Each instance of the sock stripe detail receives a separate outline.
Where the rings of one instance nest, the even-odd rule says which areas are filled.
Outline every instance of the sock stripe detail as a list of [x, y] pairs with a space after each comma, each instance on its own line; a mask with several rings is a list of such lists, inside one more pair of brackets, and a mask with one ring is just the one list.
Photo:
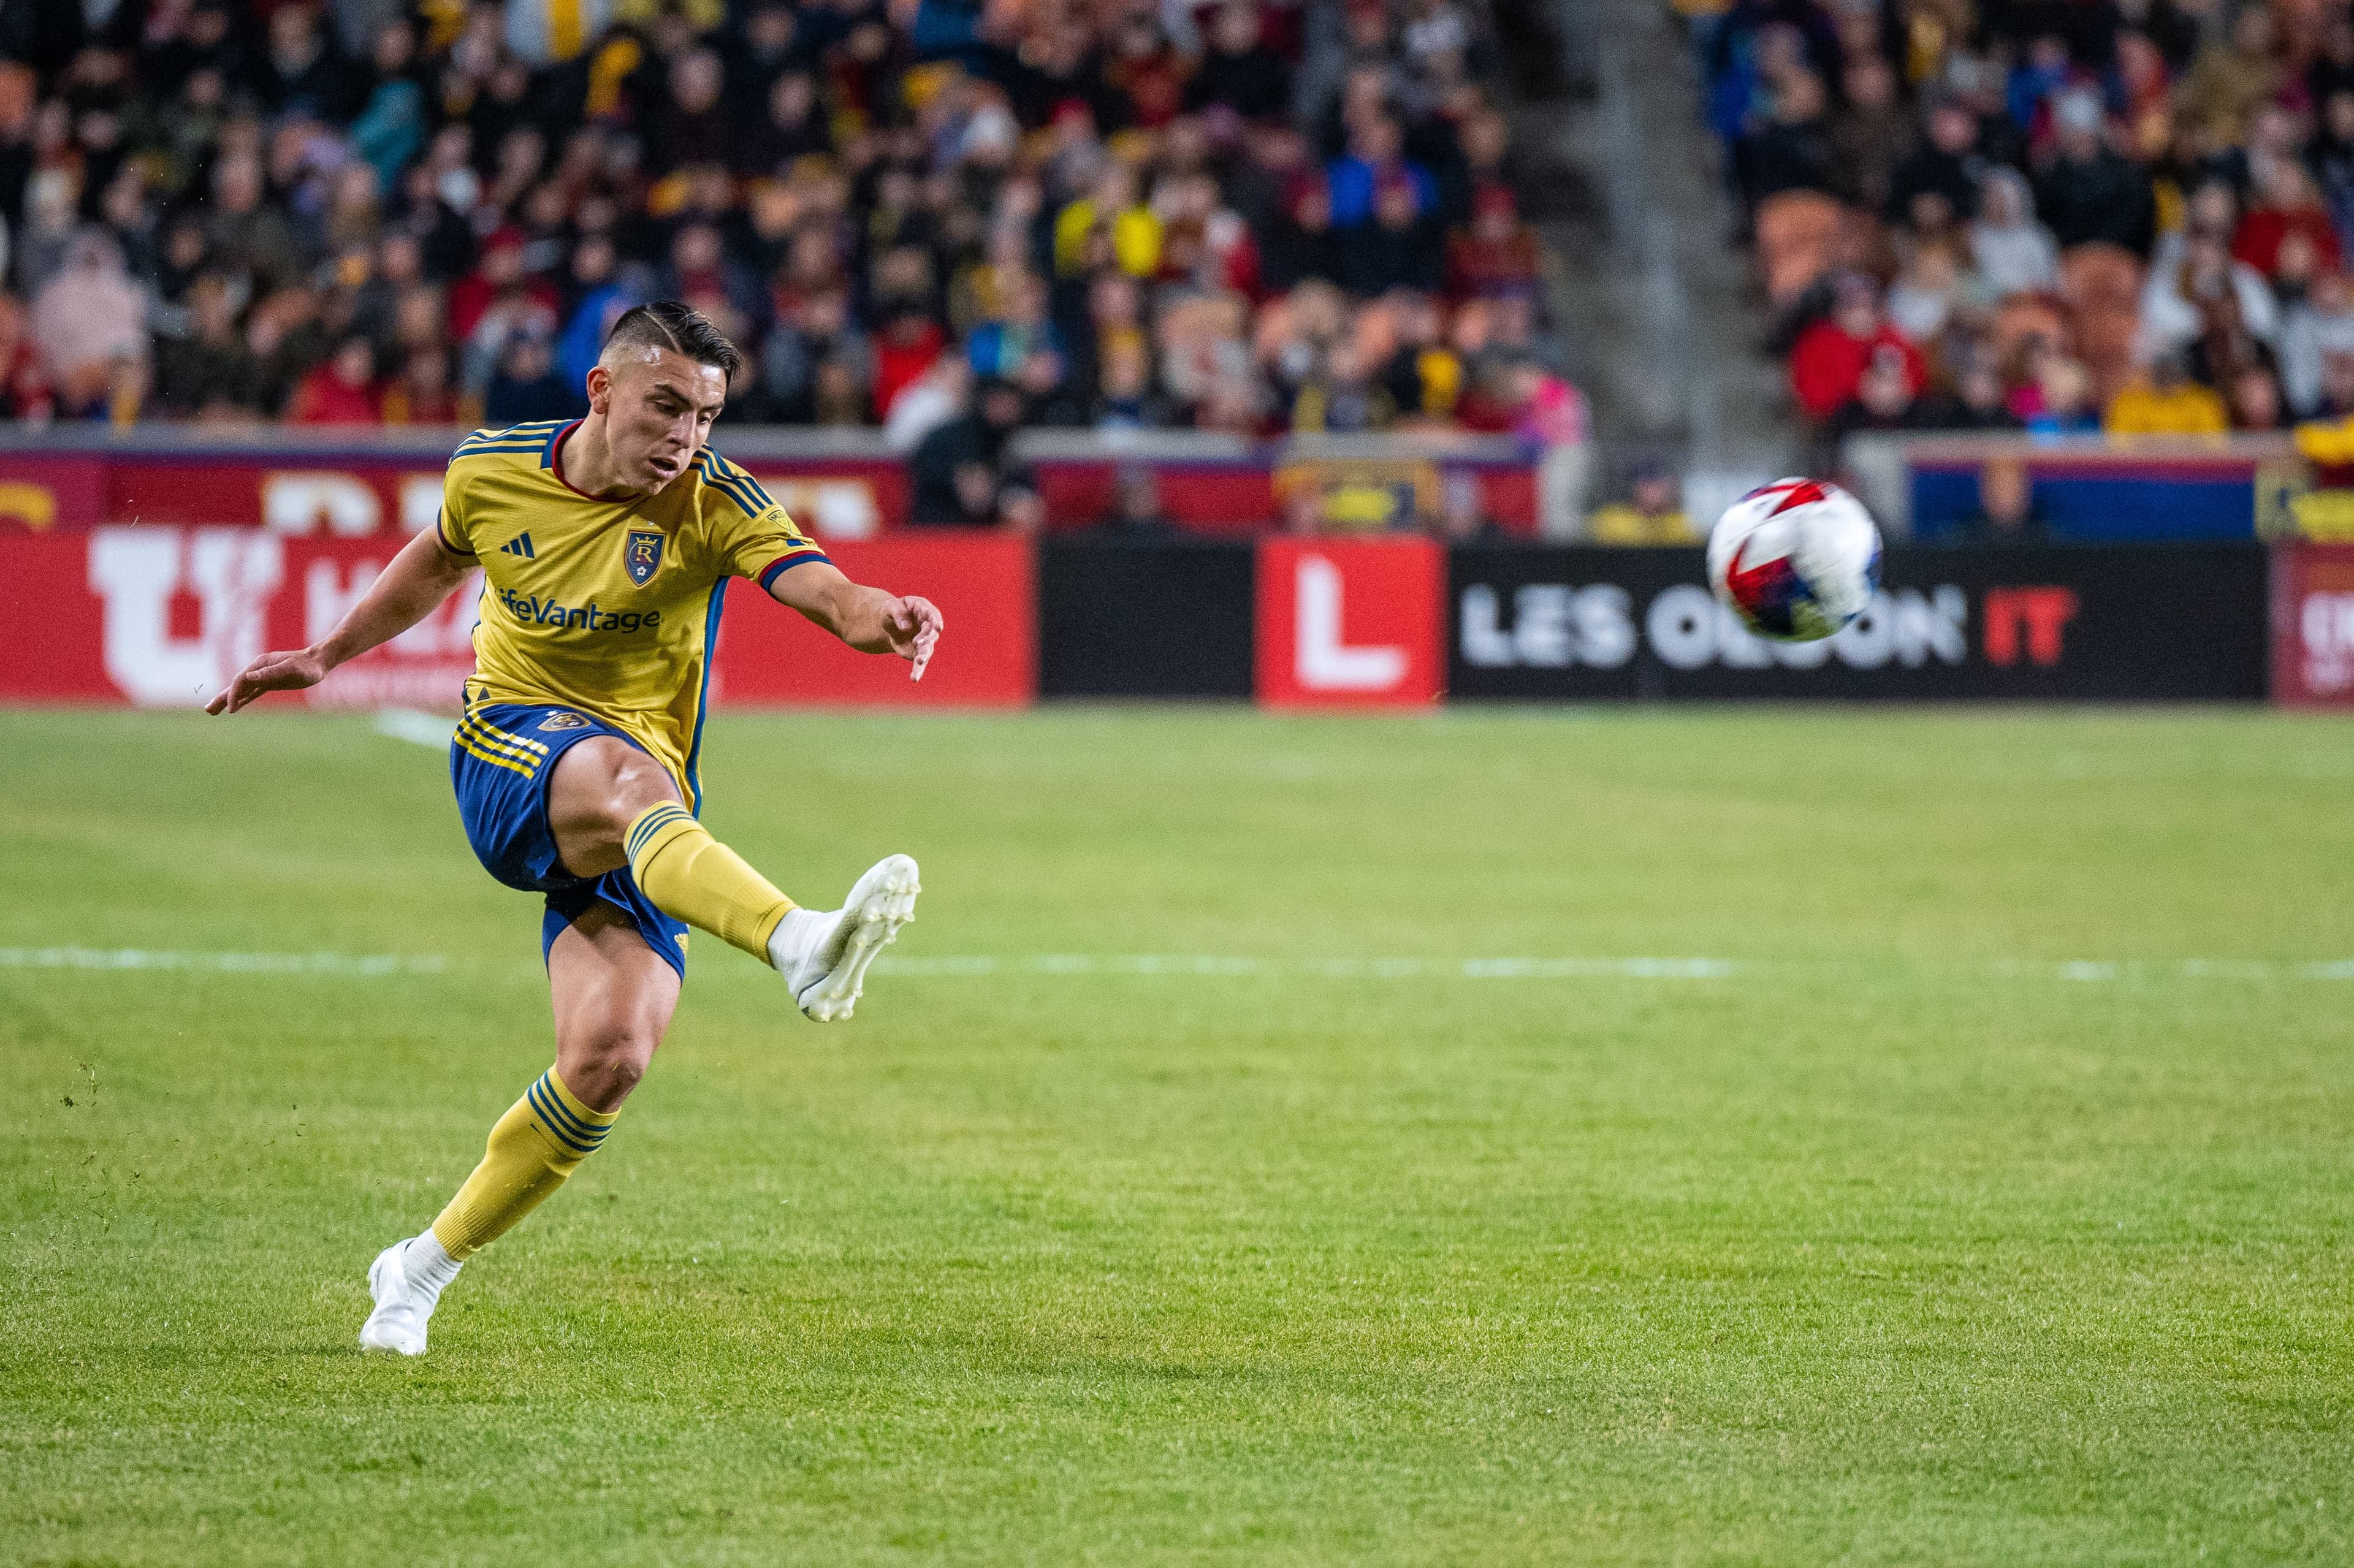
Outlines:
[[665, 827], [681, 821], [693, 821], [692, 816], [683, 807], [673, 803], [649, 809], [630, 830], [625, 842], [625, 853], [632, 862], [636, 860], [649, 840]]
[[610, 1128], [590, 1128], [564, 1108], [560, 1101], [548, 1086], [545, 1075], [526, 1090], [526, 1097], [546, 1128], [558, 1140], [584, 1156], [594, 1152]]
[[618, 1118], [618, 1113], [599, 1113], [583, 1106], [578, 1111], [574, 1109], [574, 1101], [552, 1067], [543, 1074], [538, 1083], [546, 1091], [553, 1107], [586, 1136], [601, 1139], [610, 1131]]

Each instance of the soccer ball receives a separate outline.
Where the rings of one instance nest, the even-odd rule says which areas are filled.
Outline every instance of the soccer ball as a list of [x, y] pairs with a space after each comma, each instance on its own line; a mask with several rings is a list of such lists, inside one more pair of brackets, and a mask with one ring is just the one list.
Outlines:
[[1792, 477], [1752, 491], [1726, 511], [1711, 534], [1707, 554], [1710, 582], [1716, 596], [1756, 635], [1779, 641], [1808, 641], [1829, 637], [1864, 611], [1879, 586], [1882, 550], [1879, 531], [1864, 507], [1845, 491], [1826, 482]]

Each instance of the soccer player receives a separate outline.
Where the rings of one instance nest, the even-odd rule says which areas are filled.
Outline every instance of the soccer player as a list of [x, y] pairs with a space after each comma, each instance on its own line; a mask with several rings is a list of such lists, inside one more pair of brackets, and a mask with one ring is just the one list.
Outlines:
[[421, 1355], [439, 1296], [471, 1257], [552, 1193], [606, 1138], [666, 1031], [684, 980], [688, 926], [705, 930], [778, 969], [801, 1012], [820, 1022], [851, 1017], [872, 958], [914, 916], [918, 867], [907, 855], [889, 855], [860, 877], [839, 910], [804, 910], [701, 826], [697, 758], [725, 580], [741, 575], [856, 649], [906, 658], [920, 680], [945, 625], [935, 605], [850, 582], [752, 479], [705, 444], [740, 355], [709, 320], [670, 301], [631, 309], [616, 322], [586, 383], [591, 409], [584, 418], [474, 433], [451, 456], [439, 524], [412, 539], [333, 633], [310, 648], [259, 657], [207, 709], [233, 714], [268, 692], [302, 689], [424, 619], [479, 565], [484, 572], [474, 669], [450, 754], [453, 783], [470, 842], [492, 876], [546, 898], [542, 934], [557, 1034], [556, 1060], [492, 1128], [483, 1159], [428, 1230], [385, 1248], [367, 1272], [374, 1308], [359, 1335], [363, 1349]]

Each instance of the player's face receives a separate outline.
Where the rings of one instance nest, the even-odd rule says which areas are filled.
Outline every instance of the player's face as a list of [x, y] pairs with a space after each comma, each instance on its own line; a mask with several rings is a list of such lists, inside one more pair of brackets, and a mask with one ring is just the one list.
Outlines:
[[711, 425], [725, 401], [727, 383], [723, 371], [673, 353], [650, 346], [599, 366], [606, 383], [600, 387], [596, 371], [590, 376], [591, 403], [606, 417], [611, 456], [625, 484], [644, 493], [658, 492], [682, 474], [705, 443]]

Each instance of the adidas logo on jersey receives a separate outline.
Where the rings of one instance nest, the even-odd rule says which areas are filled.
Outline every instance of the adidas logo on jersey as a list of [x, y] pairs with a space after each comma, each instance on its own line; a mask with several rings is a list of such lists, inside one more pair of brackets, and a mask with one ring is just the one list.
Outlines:
[[525, 559], [536, 559], [530, 535], [527, 532], [517, 536], [500, 548], [500, 553], [519, 556]]

